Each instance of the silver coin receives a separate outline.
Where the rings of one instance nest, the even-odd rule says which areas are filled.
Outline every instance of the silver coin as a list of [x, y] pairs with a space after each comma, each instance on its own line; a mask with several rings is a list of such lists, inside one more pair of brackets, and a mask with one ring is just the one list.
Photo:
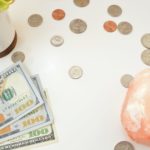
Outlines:
[[113, 17], [117, 17], [121, 15], [122, 14], [122, 10], [120, 6], [116, 5], [112, 5], [110, 6], [109, 6], [107, 10], [109, 14]]
[[131, 24], [128, 22], [121, 22], [118, 24], [118, 28], [119, 32], [125, 35], [126, 35], [132, 32], [133, 28]]
[[77, 66], [74, 66], [70, 68], [69, 72], [69, 76], [73, 79], [78, 79], [82, 77], [83, 73], [83, 71], [81, 67]]
[[144, 50], [141, 55], [141, 60], [142, 58], [143, 63], [149, 66], [150, 66], [150, 49], [146, 49], [148, 50]]
[[135, 150], [134, 146], [129, 142], [127, 141], [123, 141], [119, 142], [119, 143], [115, 145], [114, 150]]
[[85, 32], [87, 28], [87, 26], [86, 22], [80, 19], [75, 19], [71, 21], [70, 26], [71, 31], [77, 34], [79, 34]]
[[13, 53], [11, 57], [12, 62], [14, 62], [15, 63], [19, 61], [24, 62], [25, 58], [25, 56], [23, 52], [18, 51], [14, 53]]
[[35, 14], [31, 15], [28, 19], [28, 24], [32, 27], [37, 27], [41, 25], [43, 21], [43, 19], [41, 15], [37, 14]]
[[56, 35], [52, 37], [50, 41], [53, 46], [57, 47], [61, 46], [64, 42], [64, 41], [63, 37], [59, 36], [60, 35]]
[[143, 36], [141, 39], [141, 43], [142, 43], [144, 47], [149, 48], [150, 48], [150, 33], [148, 33], [144, 35]]
[[134, 78], [132, 75], [126, 74], [122, 76], [120, 80], [121, 83], [123, 87], [128, 88], [131, 82]]
[[79, 7], [84, 7], [88, 5], [90, 1], [91, 0], [74, 0], [74, 4]]

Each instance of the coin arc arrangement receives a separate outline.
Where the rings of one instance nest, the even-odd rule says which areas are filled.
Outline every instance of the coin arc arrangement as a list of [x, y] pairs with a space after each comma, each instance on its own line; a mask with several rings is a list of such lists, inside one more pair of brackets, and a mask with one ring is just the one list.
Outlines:
[[[106, 20], [103, 25], [104, 30], [110, 33], [114, 32], [117, 30], [123, 35], [128, 35], [133, 32], [133, 28], [132, 24], [127, 21], [123, 21], [121, 20], [121, 16], [123, 12], [121, 7], [118, 5], [113, 4], [108, 7], [107, 12], [110, 15], [111, 19]], [[142, 62], [147, 65], [150, 66], [150, 33], [145, 33], [141, 39], [142, 44], [146, 49], [142, 52], [141, 57]], [[78, 18], [74, 18], [69, 24], [70, 31], [75, 34], [82, 34], [87, 30], [88, 24], [82, 19]], [[43, 18], [40, 14], [35, 13], [35, 14], [30, 15], [28, 19], [28, 23], [30, 27], [40, 27], [42, 24], [44, 19]], [[83, 75], [83, 68], [80, 67], [82, 66], [73, 65], [75, 66], [71, 66], [68, 72], [70, 78], [75, 79], [80, 79]], [[64, 10], [60, 8], [53, 10], [51, 15], [54, 21], [58, 21], [60, 23], [65, 18], [66, 14]], [[65, 44], [65, 41], [62, 35], [54, 35], [50, 38], [50, 42], [54, 47], [58, 48], [64, 44]], [[130, 142], [126, 141], [121, 141], [114, 146], [114, 150], [126, 150], [126, 149], [130, 150], [134, 150], [134, 147]], [[126, 74], [121, 77], [120, 81], [123, 87], [127, 88], [134, 78], [131, 74]], [[11, 58], [14, 63], [18, 61], [24, 62], [25, 60], [25, 54], [22, 52], [18, 51], [18, 52], [13, 53]], [[90, 4], [90, 0], [73, 0], [73, 2], [76, 6], [81, 8], [86, 7]], [[121, 22], [117, 23], [112, 19], [115, 18], [118, 17], [120, 21]]]

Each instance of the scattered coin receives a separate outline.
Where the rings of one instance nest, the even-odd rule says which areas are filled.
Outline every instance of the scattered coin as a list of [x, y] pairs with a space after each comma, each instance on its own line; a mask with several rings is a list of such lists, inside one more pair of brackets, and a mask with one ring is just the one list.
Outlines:
[[32, 27], [37, 27], [41, 25], [43, 21], [43, 19], [41, 15], [37, 14], [35, 14], [31, 15], [28, 19], [28, 24]]
[[56, 47], [57, 47], [61, 46], [64, 42], [64, 41], [63, 37], [59, 36], [60, 35], [56, 35], [52, 37], [51, 40], [51, 44]]
[[144, 47], [149, 48], [150, 48], [150, 33], [148, 33], [144, 35], [143, 36], [141, 39], [141, 43], [142, 43]]
[[71, 31], [77, 34], [79, 34], [85, 32], [86, 28], [87, 30], [87, 26], [86, 22], [80, 19], [75, 19], [71, 21], [70, 26]]
[[132, 75], [126, 74], [122, 76], [120, 81], [123, 87], [128, 88], [129, 85], [134, 78]]
[[141, 55], [141, 60], [142, 58], [143, 63], [149, 66], [150, 66], [150, 49], [146, 49], [148, 50], [144, 50]]
[[120, 6], [116, 5], [112, 5], [110, 6], [109, 6], [107, 10], [109, 14], [113, 17], [117, 17], [121, 15], [122, 14], [122, 10]]
[[13, 54], [11, 57], [12, 62], [16, 63], [17, 62], [19, 61], [24, 62], [25, 58], [25, 56], [23, 52], [18, 51], [14, 53]]
[[114, 150], [135, 150], [134, 147], [130, 142], [126, 141], [123, 141], [119, 142], [119, 143], [115, 145]]
[[70, 68], [72, 69], [69, 70], [69, 74], [72, 79], [77, 79], [81, 78], [83, 74], [83, 70], [81, 69], [82, 68], [78, 66], [74, 66]]
[[133, 29], [131, 24], [128, 22], [121, 22], [120, 24], [119, 22], [118, 28], [119, 32], [125, 35], [126, 35], [132, 32]]
[[74, 0], [74, 4], [79, 7], [84, 7], [88, 5], [90, 1], [91, 0]]
[[65, 13], [64, 10], [60, 9], [55, 9], [52, 13], [52, 17], [56, 20], [61, 20], [65, 17]]
[[106, 21], [103, 26], [106, 31], [108, 32], [112, 32], [116, 31], [117, 27], [117, 24], [113, 21]]

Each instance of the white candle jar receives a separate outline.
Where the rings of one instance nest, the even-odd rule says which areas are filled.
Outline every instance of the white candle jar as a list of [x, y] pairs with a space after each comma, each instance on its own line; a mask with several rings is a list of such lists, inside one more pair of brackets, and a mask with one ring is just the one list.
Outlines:
[[7, 11], [3, 11], [5, 12], [0, 12], [0, 58], [1, 58], [9, 54], [14, 48], [17, 42], [17, 35], [13, 26], [12, 25], [8, 14]]

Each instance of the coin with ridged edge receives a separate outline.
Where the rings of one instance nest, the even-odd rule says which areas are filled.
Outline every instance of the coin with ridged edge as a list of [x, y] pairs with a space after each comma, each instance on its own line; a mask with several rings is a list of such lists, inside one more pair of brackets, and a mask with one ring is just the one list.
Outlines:
[[141, 42], [144, 47], [149, 48], [150, 48], [150, 33], [146, 33], [148, 34], [143, 35], [141, 39]]
[[129, 86], [129, 85], [134, 78], [132, 75], [126, 74], [122, 76], [120, 80], [121, 83], [123, 87], [128, 88]]
[[78, 79], [82, 77], [83, 73], [83, 71], [81, 67], [77, 66], [72, 66], [69, 71], [69, 76], [73, 79]]
[[41, 15], [37, 14], [35, 14], [31, 15], [28, 19], [28, 24], [32, 27], [37, 27], [41, 25], [43, 21], [43, 17]]
[[143, 63], [149, 66], [150, 66], [150, 49], [146, 49], [148, 50], [144, 50], [141, 55], [141, 60], [142, 58]]
[[13, 53], [11, 57], [12, 62], [14, 62], [15, 63], [19, 61], [24, 62], [25, 58], [25, 56], [23, 52], [18, 51], [14, 53]]
[[53, 46], [57, 47], [61, 46], [64, 42], [64, 40], [62, 36], [56, 35], [52, 37], [50, 41]]
[[84, 7], [88, 5], [90, 1], [91, 0], [74, 0], [74, 4], [79, 7]]
[[134, 146], [129, 142], [127, 141], [123, 141], [119, 142], [119, 143], [115, 145], [114, 150], [135, 150]]
[[107, 12], [113, 17], [117, 17], [121, 15], [122, 14], [122, 10], [120, 6], [116, 5], [112, 5], [108, 7]]
[[70, 30], [74, 33], [79, 34], [85, 32], [87, 28], [87, 26], [86, 22], [80, 19], [75, 19], [71, 21], [70, 24]]
[[132, 32], [133, 28], [131, 24], [128, 22], [127, 22], [123, 21], [125, 22], [121, 22], [118, 24], [118, 28], [119, 32], [125, 35], [126, 35]]

